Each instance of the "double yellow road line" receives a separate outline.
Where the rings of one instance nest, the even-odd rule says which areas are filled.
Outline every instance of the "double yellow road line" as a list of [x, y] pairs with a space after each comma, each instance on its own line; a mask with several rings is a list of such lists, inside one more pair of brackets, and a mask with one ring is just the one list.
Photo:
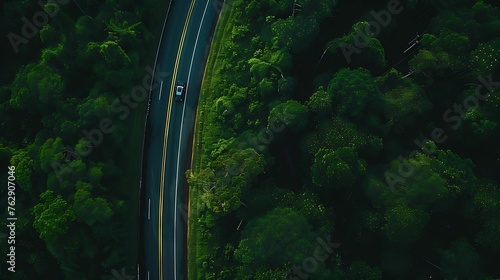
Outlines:
[[[167, 147], [169, 128], [170, 119], [172, 106], [172, 92], [175, 92], [175, 87], [180, 59], [185, 39], [187, 32], [189, 22], [193, 11], [194, 5], [196, 0], [192, 0], [190, 6], [186, 20], [184, 26], [177, 54], [172, 77], [171, 88], [171, 92], [169, 95], [167, 114], [164, 135], [163, 151], [162, 162], [160, 173], [160, 186], [159, 205], [158, 226], [159, 224], [158, 233], [158, 244], [159, 256], [158, 254], [159, 265], [158, 269], [159, 273], [159, 280], [163, 280], [163, 254], [162, 256], [163, 244], [162, 240], [163, 234], [163, 199], [164, 193], [165, 171], [166, 161]], [[176, 209], [174, 209], [174, 215], [176, 215]], [[174, 260], [176, 257], [174, 255]]]

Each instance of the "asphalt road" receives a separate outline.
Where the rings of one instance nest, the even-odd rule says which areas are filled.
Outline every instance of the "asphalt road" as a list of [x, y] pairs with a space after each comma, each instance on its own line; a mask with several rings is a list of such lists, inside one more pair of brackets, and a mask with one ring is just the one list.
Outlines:
[[[187, 185], [184, 174], [189, 167], [195, 114], [201, 86], [202, 77], [213, 33], [221, 5], [218, 0], [173, 0], [160, 47], [157, 66], [160, 71], [170, 73], [167, 77], [161, 77], [160, 86], [153, 90], [147, 123], [142, 184], [143, 194], [142, 208], [144, 249], [141, 253], [142, 257], [139, 274], [141, 279], [155, 279], [182, 280], [187, 279], [186, 232], [187, 226], [187, 209], [186, 205]], [[186, 81], [186, 92], [184, 102], [174, 101], [174, 87], [177, 81]]]

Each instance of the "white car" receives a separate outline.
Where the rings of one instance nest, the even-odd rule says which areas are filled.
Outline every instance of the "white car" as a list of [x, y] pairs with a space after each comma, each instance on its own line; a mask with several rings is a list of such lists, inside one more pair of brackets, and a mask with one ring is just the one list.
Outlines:
[[184, 100], [185, 90], [185, 83], [180, 81], [178, 81], [176, 86], [175, 89], [175, 100], [181, 102]]

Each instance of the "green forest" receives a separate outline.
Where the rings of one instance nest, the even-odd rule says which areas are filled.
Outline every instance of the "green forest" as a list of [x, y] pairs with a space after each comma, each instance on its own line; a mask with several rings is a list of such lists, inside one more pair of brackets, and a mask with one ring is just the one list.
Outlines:
[[[189, 279], [247, 280], [310, 279], [316, 280], [439, 279], [500, 280], [500, 272], [500, 102], [500, 4], [490, 0], [225, 0], [210, 52], [198, 109], [193, 168], [185, 173], [190, 187], [188, 258]], [[2, 45], [0, 56], [0, 178], [0, 220], [8, 220], [7, 183], [15, 175], [16, 273], [8, 274], [9, 262], [0, 263], [0, 280], [53, 279], [109, 280], [121, 274], [135, 275], [140, 252], [140, 195], [141, 157], [148, 100], [137, 92], [148, 92], [162, 25], [170, 1], [65, 0], [29, 1], [4, 0], [0, 6]], [[4, 257], [11, 252], [2, 230], [0, 252]]]
[[389, 279], [500, 279], [500, 146], [500, 89], [500, 13], [498, 2], [485, 0], [401, 0], [368, 1], [358, 0], [233, 0], [225, 3], [209, 58], [198, 112], [195, 166], [186, 173], [191, 189], [191, 207], [189, 255], [189, 279], [303, 279], [326, 280], [343, 279], [366, 280]]
[[[1, 184], [7, 185], [9, 166], [15, 166], [16, 252], [16, 273], [9, 273], [5, 260], [0, 263], [0, 279], [18, 280], [37, 279], [112, 279], [115, 273], [125, 271], [130, 275], [135, 275], [138, 256], [140, 159], [142, 148], [144, 125], [148, 99], [144, 97], [140, 100], [130, 93], [132, 88], [143, 85], [143, 81], [154, 66], [154, 58], [169, 1], [62, 0], [54, 1], [18, 1], [8, 0], [2, 2], [0, 33], [3, 35], [0, 70], [0, 165], [4, 171], [0, 173]], [[0, 217], [4, 222], [7, 217], [7, 186], [0, 188], [1, 205]], [[4, 257], [9, 253], [6, 239], [2, 239], [1, 253]]]

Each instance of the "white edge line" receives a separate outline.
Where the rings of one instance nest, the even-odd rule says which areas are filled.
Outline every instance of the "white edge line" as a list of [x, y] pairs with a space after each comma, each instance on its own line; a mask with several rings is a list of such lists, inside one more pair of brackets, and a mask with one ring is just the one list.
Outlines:
[[149, 199], [148, 202], [148, 221], [150, 218], [150, 213], [151, 199]]
[[176, 181], [174, 203], [174, 242], [173, 246], [174, 250], [174, 257], [173, 255], [174, 263], [174, 279], [177, 279], [177, 258], [176, 241], [177, 211], [178, 184], [179, 178], [179, 171], [180, 153], [180, 149], [182, 141], [182, 134], [185, 114], [186, 102], [188, 94], [188, 90], [190, 78], [191, 73], [199, 37], [208, 6], [210, 0], [208, 0], [205, 7], [203, 15], [201, 19], [199, 28], [197, 34], [193, 51], [193, 54], [191, 59], [190, 66], [188, 74], [188, 78], [186, 82], [186, 95], [184, 101], [181, 121], [180, 134], [178, 149], [178, 154], [176, 168], [177, 166], [176, 175]]
[[160, 86], [159, 101], [161, 99], [162, 91], [163, 82], [162, 80]]

